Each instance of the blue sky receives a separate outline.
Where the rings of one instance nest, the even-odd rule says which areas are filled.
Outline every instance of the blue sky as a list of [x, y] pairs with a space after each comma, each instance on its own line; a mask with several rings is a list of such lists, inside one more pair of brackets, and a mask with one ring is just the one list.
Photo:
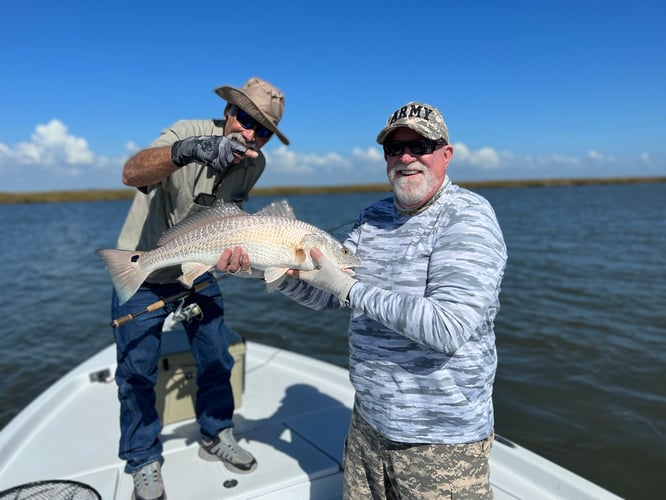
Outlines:
[[292, 143], [286, 148], [274, 137], [265, 148], [269, 165], [258, 186], [343, 185], [386, 181], [383, 157], [375, 138], [390, 112], [408, 101], [417, 99], [442, 109], [456, 153], [448, 171], [453, 181], [666, 175], [666, 5], [662, 0], [486, 1], [465, 0], [354, 2], [186, 2], [114, 1], [109, 3], [23, 0], [2, 6], [2, 69], [0, 80], [0, 192], [124, 187], [119, 179], [124, 161], [138, 149], [148, 146], [164, 128], [181, 118], [220, 118], [224, 103], [212, 90], [221, 85], [241, 86], [250, 76], [261, 76], [283, 89], [287, 99], [281, 127]]

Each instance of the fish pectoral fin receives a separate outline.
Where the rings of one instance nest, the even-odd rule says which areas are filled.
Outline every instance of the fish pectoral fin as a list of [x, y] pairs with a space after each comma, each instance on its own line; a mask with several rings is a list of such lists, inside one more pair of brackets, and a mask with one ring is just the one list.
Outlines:
[[287, 274], [288, 268], [279, 268], [269, 268], [264, 271], [264, 277], [266, 284], [267, 291], [270, 292], [274, 291], [282, 282], [285, 278]]
[[203, 264], [198, 262], [184, 262], [181, 266], [182, 271], [182, 275], [179, 279], [184, 286], [191, 288], [195, 279], [212, 269], [214, 267], [207, 264]]

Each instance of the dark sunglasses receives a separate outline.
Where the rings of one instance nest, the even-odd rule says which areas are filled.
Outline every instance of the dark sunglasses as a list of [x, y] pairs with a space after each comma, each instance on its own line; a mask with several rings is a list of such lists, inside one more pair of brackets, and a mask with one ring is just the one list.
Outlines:
[[390, 140], [383, 143], [384, 152], [389, 156], [401, 156], [407, 146], [413, 155], [420, 155], [429, 154], [440, 145], [445, 145], [448, 143], [441, 139], [436, 141], [427, 139], [417, 139], [419, 140], [408, 141], [406, 142], [394, 140]]
[[261, 124], [246, 112], [239, 108], [237, 108], [236, 114], [236, 118], [243, 128], [248, 129], [254, 128], [256, 136], [260, 138], [269, 138], [273, 133], [273, 132]]

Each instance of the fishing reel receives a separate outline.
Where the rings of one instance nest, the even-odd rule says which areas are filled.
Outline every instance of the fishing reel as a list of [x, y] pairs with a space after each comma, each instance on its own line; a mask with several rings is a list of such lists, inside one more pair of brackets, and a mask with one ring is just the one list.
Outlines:
[[192, 290], [187, 290], [166, 298], [160, 298], [160, 300], [151, 304], [142, 310], [135, 313], [131, 313], [113, 320], [111, 326], [116, 328], [129, 322], [141, 315], [164, 307], [179, 300], [180, 302], [175, 312], [170, 314], [165, 321], [165, 328], [168, 330], [170, 326], [178, 322], [196, 319], [201, 320], [203, 313], [200, 307], [196, 303], [192, 303], [186, 306], [184, 304], [185, 299], [193, 292], [198, 292], [216, 281], [206, 280], [196, 284]]
[[173, 313], [173, 321], [176, 322], [189, 321], [194, 319], [201, 320], [203, 317], [203, 313], [201, 309], [197, 303], [192, 303], [184, 306], [185, 298], [181, 299], [177, 308]]

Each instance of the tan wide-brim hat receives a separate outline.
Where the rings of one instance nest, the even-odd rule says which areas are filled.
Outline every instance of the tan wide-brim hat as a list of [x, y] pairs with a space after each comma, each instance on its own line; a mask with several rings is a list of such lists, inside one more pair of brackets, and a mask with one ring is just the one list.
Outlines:
[[278, 88], [263, 80], [256, 77], [251, 77], [240, 89], [229, 86], [223, 86], [216, 89], [215, 92], [229, 103], [236, 105], [278, 136], [282, 143], [289, 146], [289, 141], [285, 135], [279, 130], [277, 126], [282, 116], [284, 109], [284, 95]]

